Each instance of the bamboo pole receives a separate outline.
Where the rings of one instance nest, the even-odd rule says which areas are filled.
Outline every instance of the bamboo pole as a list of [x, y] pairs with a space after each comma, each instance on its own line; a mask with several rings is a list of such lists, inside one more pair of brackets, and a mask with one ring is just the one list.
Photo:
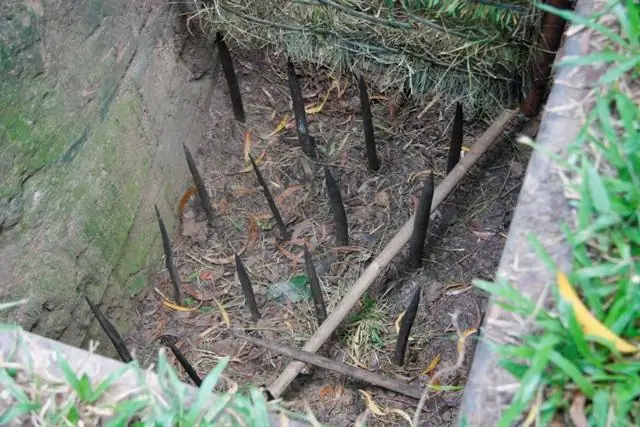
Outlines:
[[[330, 338], [334, 331], [357, 303], [370, 286], [407, 242], [412, 234], [414, 216], [412, 215], [380, 253], [365, 270], [349, 291], [304, 346], [301, 350], [314, 353]], [[519, 110], [505, 110], [501, 114], [475, 143], [472, 148], [436, 188], [431, 208], [431, 213], [435, 211], [440, 204], [477, 161], [491, 146], [517, 114]], [[290, 363], [269, 388], [270, 392], [278, 399], [304, 367], [305, 362], [295, 361]]]

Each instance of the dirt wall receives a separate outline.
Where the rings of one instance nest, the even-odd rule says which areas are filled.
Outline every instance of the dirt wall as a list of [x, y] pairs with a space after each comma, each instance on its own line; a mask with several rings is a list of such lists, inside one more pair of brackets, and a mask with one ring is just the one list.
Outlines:
[[0, 313], [0, 321], [15, 321], [29, 331], [76, 346], [84, 346], [89, 338], [105, 339], [84, 300], [86, 294], [100, 306], [124, 334], [133, 323], [134, 308], [129, 297], [147, 286], [148, 269], [156, 266], [162, 250], [152, 204], [157, 204], [170, 228], [175, 221], [176, 203], [189, 181], [181, 143], [194, 146], [201, 138], [207, 119], [207, 95], [211, 82], [209, 71], [213, 57], [213, 46], [205, 41], [197, 42], [187, 35], [176, 4], [162, 0], [3, 0], [0, 5], [0, 302], [30, 297], [28, 304], [16, 310]]

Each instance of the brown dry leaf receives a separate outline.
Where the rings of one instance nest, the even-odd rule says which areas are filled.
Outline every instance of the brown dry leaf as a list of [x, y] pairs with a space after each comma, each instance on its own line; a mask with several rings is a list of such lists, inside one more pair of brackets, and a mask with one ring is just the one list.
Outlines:
[[230, 319], [228, 314], [224, 307], [218, 300], [214, 298], [214, 301], [218, 308], [220, 312], [221, 317], [222, 317], [224, 322], [228, 329], [229, 327], [230, 329]]
[[389, 206], [390, 202], [390, 198], [389, 194], [385, 191], [379, 191], [374, 197], [374, 203], [377, 205], [385, 208]]
[[570, 408], [569, 413], [571, 420], [575, 427], [588, 427], [589, 425], [588, 421], [585, 415], [584, 411], [586, 400], [585, 395], [581, 393], [577, 393], [573, 400], [572, 404]]
[[217, 209], [220, 214], [224, 216], [228, 215], [228, 202], [226, 198], [225, 198], [221, 200], [221, 201], [218, 205]]
[[457, 347], [458, 353], [462, 353], [463, 352], [467, 337], [477, 331], [476, 328], [471, 328], [466, 330], [459, 334], [459, 337]]
[[[213, 263], [211, 264], [222, 265], [231, 264], [235, 262], [235, 255], [227, 256], [229, 257], [214, 258], [204, 255], [201, 258], [208, 262]], [[238, 252], [238, 256], [242, 255], [246, 250], [247, 249], [246, 245]]]
[[201, 302], [206, 301], [210, 301], [215, 299], [215, 295], [203, 292], [187, 284], [183, 283], [181, 286], [184, 292], [188, 295]]
[[281, 121], [273, 131], [269, 134], [267, 138], [270, 138], [274, 136], [278, 133], [285, 129], [286, 126], [290, 119], [288, 114], [285, 114], [285, 115]]
[[405, 412], [399, 409], [397, 409], [393, 408], [388, 411], [389, 414], [395, 414], [400, 416], [401, 417], [411, 425], [412, 425], [412, 420], [410, 416]]
[[319, 395], [321, 399], [324, 399], [325, 397], [329, 397], [333, 400], [337, 400], [341, 397], [344, 392], [344, 388], [340, 386], [326, 385], [320, 390]]
[[285, 199], [290, 196], [294, 193], [302, 188], [301, 184], [296, 184], [291, 186], [285, 190], [279, 195], [275, 198], [276, 203], [278, 204], [282, 204]]
[[252, 217], [248, 217], [249, 227], [249, 234], [247, 242], [245, 246], [247, 249], [251, 249], [255, 244], [259, 238], [260, 230], [256, 219]]
[[256, 192], [256, 190], [242, 187], [231, 192], [231, 196], [235, 197], [233, 198], [238, 198], [243, 196], [250, 195]]
[[381, 417], [386, 415], [386, 412], [377, 405], [370, 394], [362, 390], [358, 390], [363, 396], [365, 399], [367, 408], [375, 415]]
[[441, 360], [441, 357], [438, 353], [432, 360], [426, 369], [420, 373], [421, 376], [425, 376], [432, 372]]
[[291, 252], [287, 250], [282, 246], [278, 244], [277, 246], [280, 252], [287, 258], [292, 262], [292, 268], [294, 271], [297, 266], [297, 263], [302, 259], [303, 255], [304, 254], [296, 255]]

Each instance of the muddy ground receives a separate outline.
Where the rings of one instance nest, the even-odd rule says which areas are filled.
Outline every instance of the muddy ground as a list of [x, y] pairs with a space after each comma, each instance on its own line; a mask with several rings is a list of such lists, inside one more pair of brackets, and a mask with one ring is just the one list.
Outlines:
[[[437, 186], [444, 176], [447, 149], [455, 106], [436, 103], [427, 111], [423, 111], [431, 99], [416, 104], [391, 93], [370, 93], [382, 170], [375, 173], [367, 171], [356, 81], [352, 77], [335, 75], [324, 69], [298, 67], [307, 106], [316, 109], [307, 115], [322, 156], [318, 166], [307, 160], [299, 147], [293, 126], [291, 106], [284, 59], [267, 53], [235, 59], [247, 117], [246, 125], [235, 122], [222, 75], [212, 95], [210, 135], [193, 154], [207, 186], [217, 215], [215, 229], [209, 230], [195, 197], [186, 204], [180, 229], [172, 236], [175, 257], [191, 311], [175, 310], [163, 304], [159, 291], [171, 298], [171, 287], [166, 269], [158, 273], [154, 288], [139, 298], [138, 334], [130, 340], [143, 364], [153, 363], [161, 334], [175, 335], [182, 350], [203, 378], [222, 356], [232, 357], [225, 374], [239, 385], [270, 385], [291, 360], [227, 335], [225, 321], [262, 339], [301, 348], [317, 327], [312, 303], [308, 295], [301, 246], [306, 243], [312, 252], [330, 312], [362, 272], [412, 214], [426, 174], [433, 170]], [[436, 371], [456, 364], [458, 336], [478, 326], [485, 306], [485, 294], [469, 285], [474, 278], [491, 279], [497, 267], [529, 154], [506, 137], [490, 150], [439, 208], [430, 226], [423, 267], [417, 270], [407, 267], [406, 247], [376, 282], [320, 354], [397, 379], [425, 385]], [[306, 402], [320, 422], [337, 426], [351, 425], [369, 407], [369, 425], [407, 425], [402, 413], [413, 417], [417, 401], [314, 367], [298, 377], [283, 398], [302, 411]], [[465, 365], [439, 379], [420, 416], [422, 426], [444, 426], [454, 422], [474, 343], [469, 339], [464, 347]], [[337, 248], [323, 177], [322, 165], [329, 165], [339, 182], [349, 221], [350, 246]], [[421, 299], [405, 364], [400, 368], [391, 362], [395, 347], [396, 323], [416, 285], [421, 287]], [[262, 191], [245, 155], [250, 151], [257, 160], [293, 237], [289, 243], [281, 242]], [[251, 279], [263, 319], [253, 323], [235, 272], [234, 252], [240, 253]], [[465, 148], [488, 126], [465, 122]], [[177, 370], [188, 379], [175, 360]]]

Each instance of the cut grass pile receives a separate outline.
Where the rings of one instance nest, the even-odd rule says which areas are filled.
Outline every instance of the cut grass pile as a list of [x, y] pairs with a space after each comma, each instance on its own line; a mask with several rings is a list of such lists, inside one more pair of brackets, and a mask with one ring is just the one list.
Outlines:
[[589, 42], [589, 54], [564, 60], [565, 64], [605, 70], [583, 103], [584, 125], [578, 138], [570, 147], [564, 159], [555, 158], [562, 171], [566, 195], [574, 216], [565, 219], [565, 235], [573, 254], [573, 272], [559, 272], [536, 238], [530, 239], [551, 271], [557, 271], [557, 285], [550, 286], [555, 303], [549, 310], [525, 298], [507, 283], [476, 282], [478, 286], [494, 294], [508, 310], [534, 320], [537, 327], [531, 335], [521, 337], [521, 343], [496, 346], [504, 366], [521, 383], [510, 404], [502, 414], [498, 426], [523, 425], [624, 426], [640, 423], [640, 284], [640, 7], [635, 0], [610, 0], [597, 2], [597, 12], [589, 18], [543, 6], [573, 22]]
[[291, 57], [294, 61], [322, 65], [339, 72], [365, 73], [367, 81], [381, 90], [393, 87], [420, 98], [433, 92], [444, 95], [447, 102], [463, 101], [468, 118], [496, 114], [503, 108], [515, 108], [523, 89], [527, 87], [531, 78], [529, 60], [534, 52], [540, 13], [529, 0], [477, 1], [456, 0], [452, 1], [430, 0], [392, 2], [387, 0], [365, 1], [308, 0], [282, 1], [195, 0], [194, 9], [198, 9], [198, 16], [215, 31], [223, 31], [239, 45], [250, 51], [259, 51], [267, 47]]

